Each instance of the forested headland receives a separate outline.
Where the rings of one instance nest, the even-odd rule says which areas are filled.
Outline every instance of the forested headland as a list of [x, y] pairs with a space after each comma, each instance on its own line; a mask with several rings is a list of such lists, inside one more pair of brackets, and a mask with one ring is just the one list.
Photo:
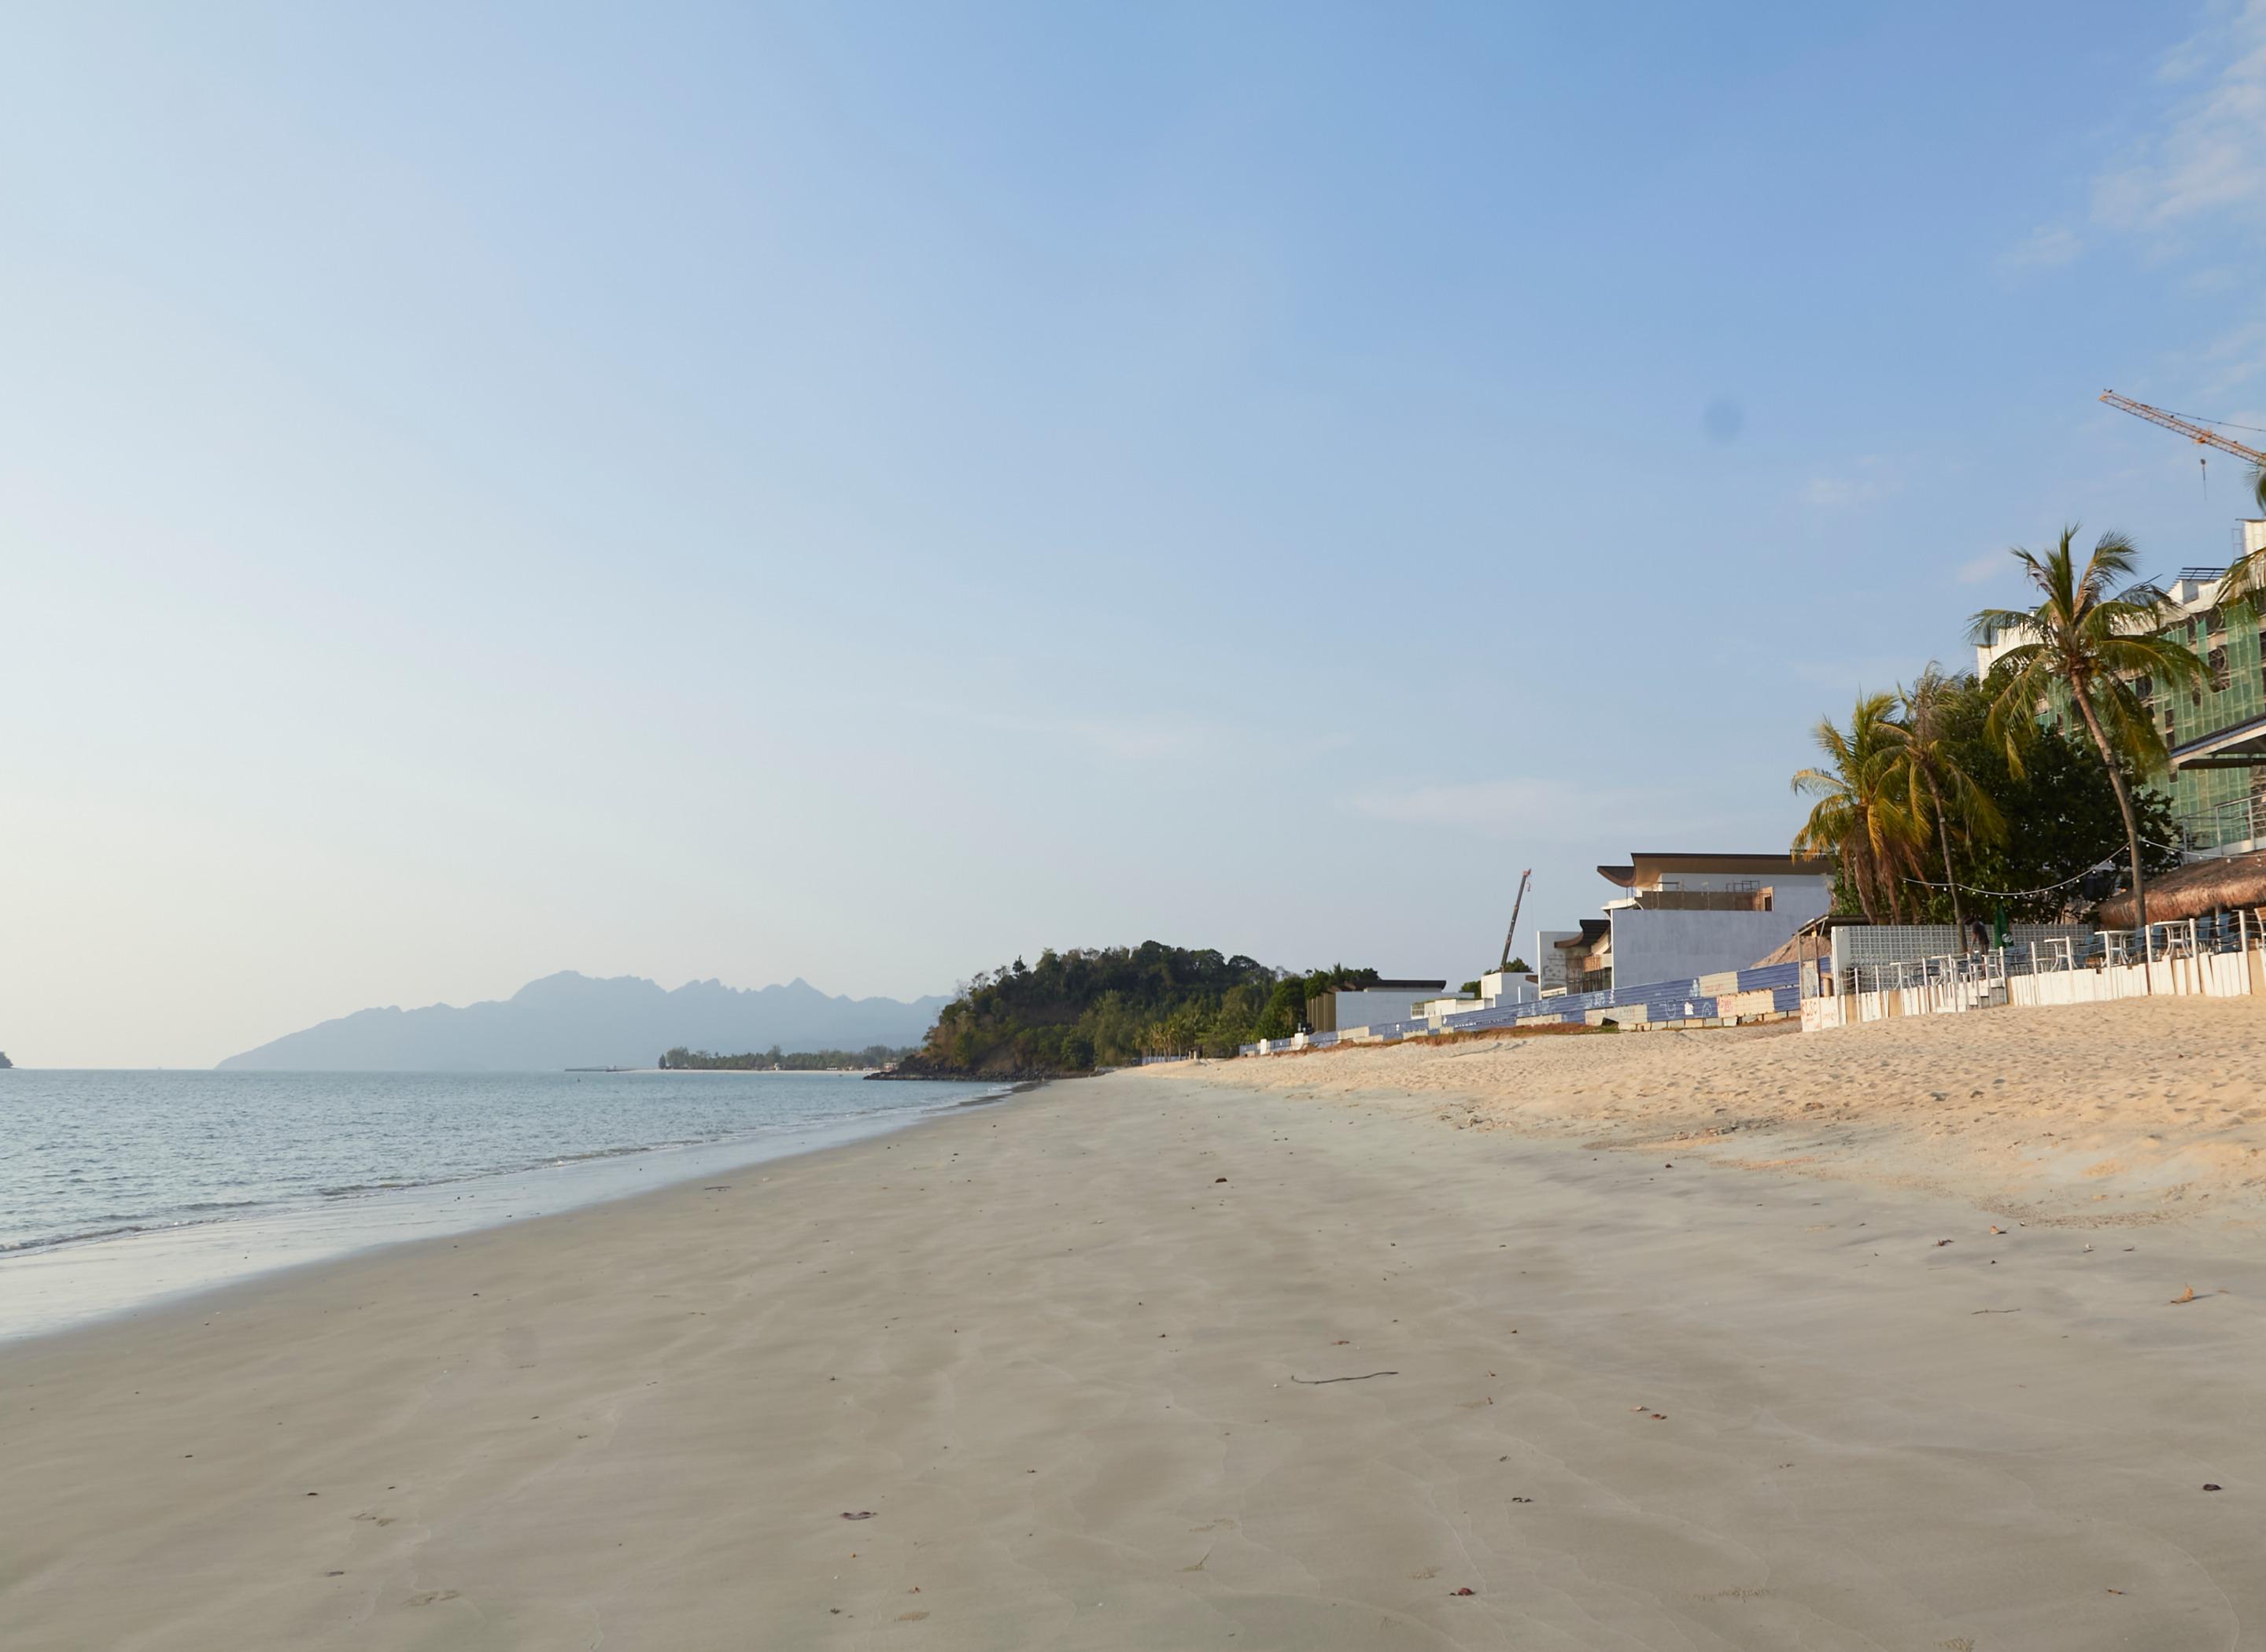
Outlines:
[[1137, 947], [1044, 951], [1034, 965], [1020, 959], [976, 976], [942, 1010], [925, 1044], [898, 1065], [901, 1075], [924, 1077], [1031, 1077], [1074, 1073], [1135, 1063], [1144, 1055], [1195, 1051], [1213, 1056], [1232, 1056], [1239, 1045], [1263, 1037], [1289, 1037], [1299, 1027], [1306, 998], [1334, 986], [1373, 983], [1378, 972], [1340, 966], [1305, 973], [1283, 971], [1247, 957], [1147, 942]]
[[912, 1053], [911, 1049], [876, 1044], [858, 1051], [831, 1050], [784, 1052], [776, 1044], [766, 1052], [723, 1055], [675, 1047], [664, 1053], [658, 1063], [662, 1071], [852, 1071], [886, 1068]]

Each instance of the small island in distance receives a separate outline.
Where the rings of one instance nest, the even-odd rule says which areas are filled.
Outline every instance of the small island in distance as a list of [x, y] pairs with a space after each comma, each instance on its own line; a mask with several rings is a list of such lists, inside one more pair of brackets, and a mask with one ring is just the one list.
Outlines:
[[662, 1071], [861, 1071], [889, 1068], [912, 1052], [910, 1048], [896, 1049], [877, 1043], [857, 1051], [824, 1050], [786, 1053], [775, 1044], [767, 1052], [724, 1055], [674, 1047], [661, 1056], [658, 1065]]

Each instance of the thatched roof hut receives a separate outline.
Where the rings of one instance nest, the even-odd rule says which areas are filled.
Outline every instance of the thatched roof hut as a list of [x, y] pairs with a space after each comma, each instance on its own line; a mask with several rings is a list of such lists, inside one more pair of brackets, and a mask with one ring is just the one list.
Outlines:
[[[2266, 852], [2193, 862], [2147, 881], [2148, 917], [2152, 924], [2194, 917], [2219, 910], [2266, 907]], [[2136, 922], [2135, 903], [2129, 890], [2104, 899], [2096, 909], [2095, 922], [2109, 929], [2130, 929]]]
[[1831, 929], [1853, 920], [1833, 914], [1827, 914], [1805, 923], [1788, 940], [1757, 963], [1754, 969], [1789, 962], [1829, 961], [1831, 956]]

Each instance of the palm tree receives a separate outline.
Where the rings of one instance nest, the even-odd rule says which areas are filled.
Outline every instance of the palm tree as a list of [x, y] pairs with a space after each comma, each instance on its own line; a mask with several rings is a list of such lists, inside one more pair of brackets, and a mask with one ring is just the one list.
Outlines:
[[[2255, 612], [2266, 606], [2266, 547], [2262, 548], [2239, 558], [2223, 576], [2214, 599], [2221, 608], [2240, 607]], [[2252, 480], [2254, 493], [2262, 516], [2266, 516], [2266, 464], [2253, 469]]]
[[1959, 822], [1958, 835], [1970, 841], [1999, 842], [2006, 825], [1998, 807], [1963, 764], [1952, 725], [1960, 701], [1973, 690], [1971, 680], [1950, 676], [1932, 661], [1910, 687], [1898, 689], [1902, 716], [1885, 725], [1896, 779], [1906, 793], [1906, 812], [1922, 834], [1933, 826], [1951, 901], [1955, 927], [1964, 932], [1964, 915], [1951, 852], [1955, 815]]
[[2125, 536], [2102, 535], [2081, 572], [2074, 562], [2075, 526], [2064, 530], [2057, 547], [2042, 556], [2016, 547], [2013, 552], [2042, 599], [2033, 610], [1984, 610], [1972, 616], [1970, 639], [1980, 646], [2007, 636], [2021, 639], [1992, 668], [1997, 687], [1985, 727], [1990, 738], [2003, 741], [2013, 771], [2021, 774], [2020, 749], [2036, 732], [2038, 712], [2059, 696], [2074, 705], [2109, 775], [2125, 825], [2138, 926], [2145, 937], [2147, 925], [2142, 859], [2135, 812], [2119, 756], [2145, 775], [2164, 766], [2165, 742], [2136, 680], [2164, 693], [2199, 688], [2209, 681], [2208, 667], [2183, 643], [2159, 632], [2169, 603], [2159, 587], [2132, 578], [2137, 551]]
[[1911, 862], [1911, 845], [1919, 835], [1912, 817], [1896, 788], [1892, 695], [1879, 693], [1858, 697], [1848, 731], [1824, 719], [1814, 730], [1815, 741], [1830, 761], [1826, 768], [1805, 768], [1792, 777], [1793, 790], [1819, 799], [1792, 842], [1794, 853], [1837, 855], [1868, 922], [1880, 922], [1880, 896], [1884, 889], [1891, 918], [1902, 922], [1901, 873]]

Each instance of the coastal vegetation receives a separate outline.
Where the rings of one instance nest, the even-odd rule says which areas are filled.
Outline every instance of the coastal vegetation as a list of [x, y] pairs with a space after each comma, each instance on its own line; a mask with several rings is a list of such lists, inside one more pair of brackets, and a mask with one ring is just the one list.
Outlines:
[[1334, 987], [1374, 983], [1377, 971], [1338, 966], [1301, 974], [1273, 969], [1246, 956], [1176, 947], [1149, 940], [1137, 947], [1042, 952], [1034, 966], [1020, 959], [975, 976], [944, 1009], [924, 1045], [898, 1065], [910, 1076], [1035, 1076], [1078, 1072], [1134, 1063], [1144, 1055], [1191, 1052], [1224, 1057], [1256, 1038], [1290, 1037], [1303, 1023], [1305, 999]]
[[1894, 696], [1877, 692], [1858, 697], [1846, 730], [1825, 718], [1814, 729], [1814, 739], [1826, 759], [1825, 766], [1802, 769], [1793, 778], [1794, 790], [1818, 798], [1791, 845], [1796, 853], [1831, 855], [1837, 859], [1842, 904], [1853, 903], [1869, 922], [1903, 922], [1904, 874], [1911, 866], [1919, 833], [1897, 787], [1890, 758]]
[[1982, 913], [2011, 920], [2047, 921], [2077, 915], [2115, 890], [2119, 876], [2104, 863], [2120, 860], [2130, 886], [2144, 900], [2145, 877], [2180, 863], [2168, 800], [2148, 785], [2167, 763], [2153, 696], [2192, 690], [2209, 676], [2204, 662], [2175, 638], [2160, 633], [2165, 594], [2132, 576], [2134, 549], [2122, 536], [2104, 535], [2080, 567], [2072, 529], [2047, 552], [2013, 552], [2040, 598], [2032, 610], [1986, 610], [1972, 617], [1971, 635], [1977, 644], [2011, 641], [1984, 679], [1928, 664], [1908, 687], [1858, 697], [1846, 727], [1825, 719], [1814, 731], [1824, 763], [1796, 772], [1794, 788], [1816, 799], [1793, 846], [1837, 861], [1837, 910], [1875, 922], [1964, 922]]
[[900, 1049], [877, 1044], [858, 1051], [828, 1050], [785, 1052], [776, 1044], [765, 1052], [722, 1055], [675, 1047], [662, 1055], [658, 1064], [663, 1071], [849, 1071], [878, 1069], [890, 1066], [912, 1052], [910, 1048]]
[[2135, 548], [2121, 534], [2102, 535], [2081, 571], [2075, 566], [2073, 528], [2064, 530], [2057, 547], [2042, 557], [2027, 551], [2014, 552], [2040, 600], [2030, 610], [1985, 610], [1972, 617], [1972, 640], [1981, 643], [2008, 636], [2021, 640], [1993, 665], [1987, 733], [2005, 748], [2010, 767], [2020, 773], [2021, 751], [2035, 738], [2041, 705], [2053, 705], [2055, 721], [2072, 710], [2082, 722], [2114, 790], [2127, 839], [2129, 874], [2139, 929], [2147, 925], [2140, 826], [2124, 764], [2147, 774], [2165, 767], [2165, 744], [2151, 701], [2152, 693], [2199, 690], [2210, 683], [2210, 669], [2184, 642], [2157, 631], [2169, 601], [2157, 586], [2134, 579]]

